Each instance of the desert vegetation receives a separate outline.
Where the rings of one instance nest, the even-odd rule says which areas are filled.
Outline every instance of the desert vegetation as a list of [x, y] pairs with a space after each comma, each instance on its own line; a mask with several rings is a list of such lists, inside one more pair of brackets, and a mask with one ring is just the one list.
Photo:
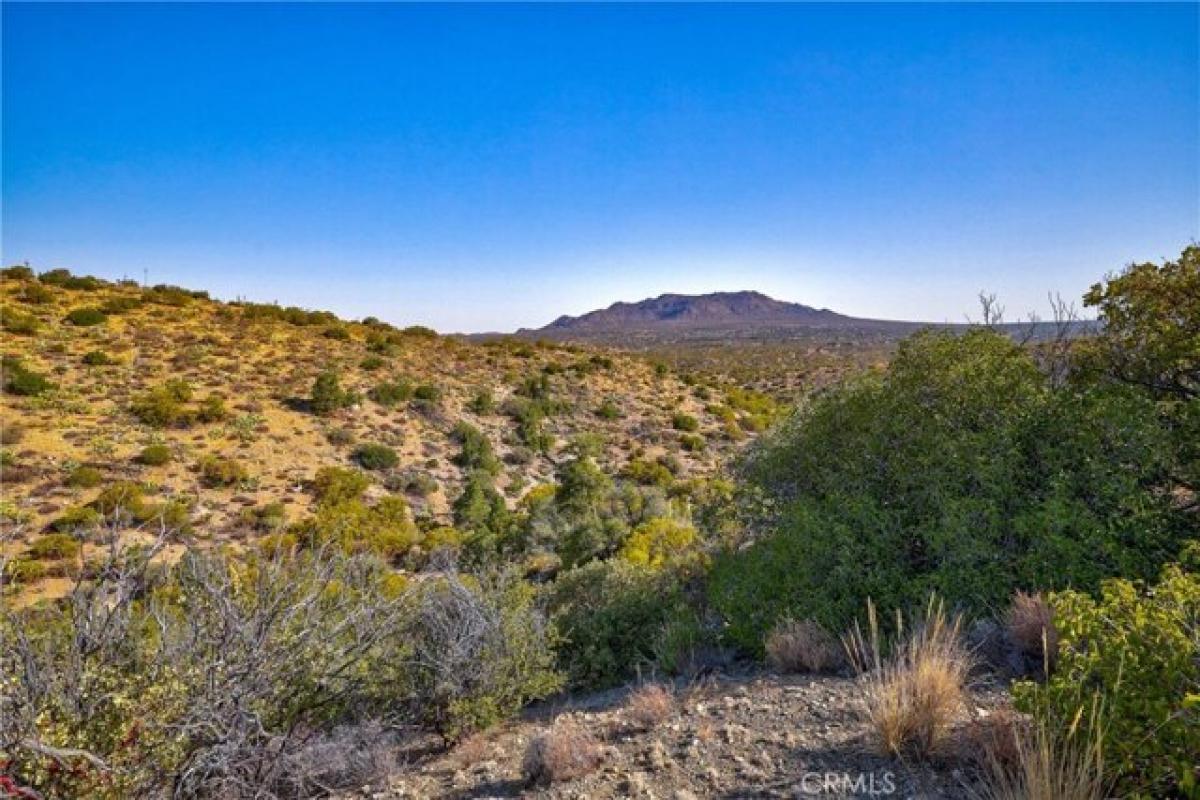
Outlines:
[[[1167, 263], [1134, 265], [1101, 281], [1083, 300], [1101, 319], [1078, 336], [1064, 312], [1055, 337], [1023, 340], [990, 316], [969, 331], [925, 330], [907, 337], [877, 365], [859, 357], [837, 379], [792, 388], [786, 404], [747, 385], [619, 352], [507, 339], [473, 342], [305, 309], [220, 301], [174, 286], [143, 287], [17, 267], [4, 271], [3, 541], [0, 545], [0, 792], [49, 797], [325, 797], [406, 772], [397, 757], [421, 741], [440, 754], [468, 753], [539, 701], [545, 701], [509, 760], [515, 790], [569, 784], [599, 793], [604, 770], [633, 736], [660, 742], [638, 756], [639, 769], [670, 773], [662, 742], [686, 729], [678, 746], [695, 756], [745, 740], [753, 696], [724, 695], [716, 718], [701, 677], [738, 668], [780, 707], [830, 686], [871, 764], [954, 765], [957, 792], [992, 797], [1196, 797], [1200, 727], [1200, 402], [1200, 247]], [[553, 712], [558, 702], [630, 688], [611, 711]], [[784, 755], [733, 767], [744, 790], [791, 763]], [[990, 685], [996, 714], [983, 720], [980, 681]], [[719, 770], [703, 790], [736, 792]]]

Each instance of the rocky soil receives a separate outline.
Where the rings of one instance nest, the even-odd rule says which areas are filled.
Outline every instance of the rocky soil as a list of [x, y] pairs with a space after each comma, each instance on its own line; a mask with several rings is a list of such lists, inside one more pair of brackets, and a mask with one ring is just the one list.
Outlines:
[[[891, 758], [878, 752], [861, 711], [854, 679], [829, 676], [787, 676], [753, 673], [714, 675], [674, 688], [674, 708], [663, 721], [647, 726], [636, 723], [628, 706], [629, 688], [532, 709], [522, 720], [474, 737], [449, 750], [440, 750], [430, 742], [413, 745], [401, 756], [405, 764], [384, 786], [364, 787], [359, 796], [382, 800], [406, 798], [644, 798], [648, 799], [856, 797], [959, 798], [970, 796], [970, 785], [978, 770], [966, 735], [952, 735], [945, 750], [927, 762]], [[530, 784], [521, 768], [529, 741], [550, 726], [570, 721], [577, 723], [598, 739], [600, 764], [589, 775], [550, 784]], [[963, 728], [1007, 705], [1007, 693], [986, 681], [972, 690], [970, 707], [963, 712]]]

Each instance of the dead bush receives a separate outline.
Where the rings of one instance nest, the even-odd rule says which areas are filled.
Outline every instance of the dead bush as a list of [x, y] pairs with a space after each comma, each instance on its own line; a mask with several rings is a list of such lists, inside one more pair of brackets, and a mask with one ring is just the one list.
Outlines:
[[536, 735], [530, 742], [524, 757], [523, 772], [530, 783], [547, 784], [576, 779], [595, 770], [602, 761], [601, 747], [597, 739], [579, 723], [572, 721], [558, 721], [550, 728]]
[[964, 706], [966, 681], [972, 661], [960, 638], [961, 617], [947, 617], [941, 602], [931, 597], [924, 613], [906, 625], [902, 614], [897, 613], [894, 636], [887, 643], [882, 640], [875, 607], [868, 602], [868, 631], [865, 635], [857, 623], [846, 639], [846, 648], [859, 675], [867, 717], [883, 751], [894, 755], [912, 753], [921, 757], [927, 757], [942, 743], [956, 716]]
[[1053, 668], [1058, 646], [1058, 633], [1054, 620], [1053, 609], [1041, 593], [1028, 594], [1018, 590], [1014, 595], [1004, 620], [1008, 638], [1021, 652], [1025, 657], [1042, 665], [1047, 676]]
[[661, 684], [651, 683], [640, 686], [629, 695], [625, 707], [626, 716], [636, 725], [645, 730], [653, 729], [671, 716], [675, 709], [675, 700], [672, 692]]
[[1102, 739], [1095, 726], [1079, 727], [1073, 725], [1064, 730], [1052, 730], [1043, 725], [1033, 725], [1015, 732], [1016, 759], [1011, 765], [998, 758], [989, 759], [987, 774], [980, 788], [972, 793], [976, 800], [1100, 800], [1108, 796], [1108, 786], [1103, 773], [1104, 764]]
[[773, 628], [766, 638], [765, 647], [768, 660], [774, 668], [782, 672], [822, 672], [836, 669], [842, 665], [844, 653], [841, 643], [820, 625], [810, 620], [798, 620], [784, 619]]
[[963, 729], [961, 747], [963, 757], [985, 770], [998, 766], [1008, 771], [1016, 770], [1020, 756], [1017, 737], [1028, 727], [1028, 719], [1010, 708], [1001, 708], [987, 715], [972, 719]]

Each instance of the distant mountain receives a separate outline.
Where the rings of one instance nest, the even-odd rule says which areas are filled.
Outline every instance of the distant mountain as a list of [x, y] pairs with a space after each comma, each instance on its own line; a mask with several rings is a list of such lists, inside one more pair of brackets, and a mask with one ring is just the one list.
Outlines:
[[618, 302], [608, 307], [575, 317], [563, 315], [543, 328], [534, 330], [524, 329], [517, 333], [555, 338], [592, 338], [633, 331], [672, 334], [689, 332], [733, 330], [748, 331], [787, 328], [846, 329], [910, 324], [858, 319], [840, 314], [829, 309], [776, 300], [756, 290], [695, 295], [666, 294], [634, 303]]

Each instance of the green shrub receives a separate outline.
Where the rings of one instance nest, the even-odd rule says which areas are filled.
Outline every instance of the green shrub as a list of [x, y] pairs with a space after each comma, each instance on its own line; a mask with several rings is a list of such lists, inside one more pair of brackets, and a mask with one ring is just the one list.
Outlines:
[[[262, 506], [243, 509], [238, 518], [245, 524], [257, 530], [272, 533], [277, 533], [287, 526], [287, 519], [286, 506], [280, 502], [273, 502]], [[295, 543], [295, 537], [292, 535], [292, 543]]]
[[402, 497], [387, 496], [370, 507], [358, 499], [336, 502], [322, 501], [312, 516], [292, 526], [289, 530], [305, 545], [313, 548], [334, 544], [345, 553], [372, 553], [388, 559], [394, 559], [407, 553], [418, 542], [419, 534], [407, 504]]
[[43, 375], [25, 367], [19, 359], [5, 356], [0, 364], [2, 366], [4, 381], [4, 392], [20, 396], [40, 396], [55, 389], [56, 385], [50, 381]]
[[0, 324], [5, 332], [18, 335], [35, 335], [41, 326], [40, 322], [35, 316], [5, 307], [0, 309]]
[[656, 645], [664, 628], [684, 603], [680, 589], [672, 576], [619, 560], [595, 561], [562, 574], [549, 589], [547, 604], [552, 620], [562, 638], [559, 648], [559, 662], [575, 687], [605, 687], [618, 684], [634, 676], [639, 668], [656, 661]]
[[674, 481], [674, 475], [668, 467], [661, 462], [642, 459], [632, 459], [622, 471], [623, 477], [645, 486], [656, 486], [664, 488], [670, 486]]
[[196, 417], [200, 422], [209, 423], [219, 422], [225, 420], [228, 416], [228, 411], [226, 407], [224, 398], [218, 395], [207, 395], [200, 403], [196, 411]]
[[80, 542], [68, 533], [54, 533], [40, 536], [30, 544], [28, 551], [31, 557], [41, 560], [52, 560], [74, 558], [78, 557], [82, 549]]
[[142, 485], [131, 481], [119, 481], [104, 488], [91, 505], [94, 510], [107, 517], [118, 515], [124, 520], [143, 520], [149, 517], [150, 508], [145, 499], [145, 490]]
[[372, 355], [363, 359], [360, 363], [360, 368], [366, 371], [375, 371], [385, 366], [388, 362], [383, 358], [376, 355]]
[[148, 390], [132, 400], [130, 411], [140, 422], [155, 427], [186, 427], [196, 420], [196, 411], [185, 404], [191, 399], [192, 391], [190, 384], [180, 379], [174, 379]]
[[107, 316], [100, 309], [93, 307], [82, 307], [71, 310], [66, 316], [66, 320], [75, 326], [84, 327], [89, 327], [98, 325], [103, 323], [107, 320]]
[[1152, 401], [1123, 387], [1056, 388], [1050, 385], [1026, 351], [998, 332], [975, 330], [960, 336], [929, 331], [904, 341], [884, 375], [865, 377], [816, 399], [779, 430], [759, 441], [743, 469], [749, 494], [764, 499], [760, 529], [774, 531], [751, 546], [717, 560], [710, 585], [713, 602], [726, 618], [731, 639], [756, 652], [765, 633], [781, 617], [811, 619], [831, 629], [843, 629], [871, 597], [879, 607], [912, 608], [932, 592], [968, 609], [1000, 608], [1017, 587], [1094, 589], [1107, 576], [1151, 577], [1177, 551], [1188, 526], [1161, 488], [1169, 478], [1170, 447]]
[[495, 412], [496, 404], [492, 391], [487, 388], [482, 388], [475, 393], [468, 405], [468, 409], [472, 412], [478, 415], [487, 415]]
[[492, 448], [490, 441], [481, 431], [465, 421], [459, 421], [453, 430], [451, 435], [460, 445], [461, 449], [454, 459], [454, 463], [468, 471], [481, 470], [494, 475], [500, 471], [501, 465]]
[[671, 518], [654, 517], [635, 527], [620, 549], [619, 556], [632, 564], [657, 569], [682, 566], [696, 563], [702, 558], [696, 529], [690, 525]]
[[91, 488], [99, 485], [103, 479], [103, 473], [98, 469], [92, 466], [82, 465], [72, 470], [68, 476], [66, 483], [71, 486], [79, 488]]
[[676, 412], [672, 418], [672, 426], [675, 430], [687, 432], [696, 432], [699, 428], [699, 422], [694, 416], [681, 412]]
[[343, 341], [348, 341], [351, 337], [349, 330], [345, 326], [339, 325], [327, 327], [321, 334], [326, 338]]
[[5, 568], [6, 575], [3, 576], [6, 580], [18, 585], [26, 585], [34, 583], [48, 575], [49, 569], [46, 564], [31, 558], [17, 557], [8, 561]]
[[101, 305], [100, 310], [107, 315], [119, 315], [141, 307], [144, 304], [140, 298], [128, 296], [117, 296], [109, 299]]
[[54, 292], [37, 283], [30, 282], [23, 285], [20, 295], [23, 302], [33, 305], [44, 305], [50, 303], [54, 298]]
[[248, 479], [248, 473], [245, 467], [235, 459], [211, 455], [207, 455], [200, 460], [197, 465], [202, 482], [208, 487], [226, 487], [236, 485]]
[[313, 484], [315, 497], [320, 504], [334, 505], [360, 498], [371, 483], [370, 479], [360, 471], [336, 467], [322, 467], [317, 471]]
[[24, 281], [31, 281], [35, 276], [33, 270], [29, 267], [25, 265], [13, 265], [0, 270], [0, 277], [11, 280]]
[[706, 446], [706, 440], [702, 435], [696, 434], [682, 434], [679, 439], [680, 445], [683, 450], [687, 452], [700, 452], [704, 450]]
[[423, 384], [417, 386], [413, 391], [413, 398], [417, 400], [431, 402], [439, 402], [442, 396], [442, 391], [439, 387], [427, 384]]
[[140, 463], [147, 466], [159, 466], [168, 463], [172, 460], [172, 453], [169, 446], [161, 444], [156, 444], [147, 446], [141, 450], [137, 458]]
[[600, 419], [611, 420], [619, 419], [622, 415], [619, 407], [614, 400], [610, 398], [606, 398], [596, 410], [596, 414]]
[[[1158, 584], [1147, 590], [1121, 578], [1104, 582], [1099, 599], [1069, 590], [1051, 596], [1060, 643], [1056, 668], [1045, 685], [1025, 681], [1014, 688], [1017, 705], [1057, 731], [1081, 724], [1089, 735], [1103, 734], [1104, 769], [1117, 784], [1119, 797], [1200, 797], [1196, 761], [1200, 748], [1200, 574], [1187, 572], [1177, 565], [1169, 565]], [[1095, 719], [1088, 713], [1095, 692], [1099, 695], [1101, 712]]]
[[90, 366], [108, 366], [117, 362], [102, 350], [92, 350], [85, 354], [81, 359], [83, 364]]
[[60, 516], [51, 523], [51, 527], [56, 531], [70, 533], [80, 529], [86, 529], [98, 526], [102, 521], [101, 513], [95, 509], [83, 506], [69, 508]]
[[352, 456], [357, 463], [365, 469], [374, 470], [385, 470], [396, 466], [399, 462], [399, 457], [393, 449], [381, 444], [370, 443], [361, 445], [355, 449]]
[[411, 399], [413, 395], [412, 385], [406, 380], [393, 381], [380, 383], [370, 390], [369, 397], [375, 402], [386, 407]]
[[357, 397], [351, 392], [345, 390], [341, 387], [339, 375], [333, 371], [326, 371], [317, 376], [312, 387], [311, 406], [313, 412], [319, 415], [327, 415], [339, 409], [354, 405], [357, 401]]

